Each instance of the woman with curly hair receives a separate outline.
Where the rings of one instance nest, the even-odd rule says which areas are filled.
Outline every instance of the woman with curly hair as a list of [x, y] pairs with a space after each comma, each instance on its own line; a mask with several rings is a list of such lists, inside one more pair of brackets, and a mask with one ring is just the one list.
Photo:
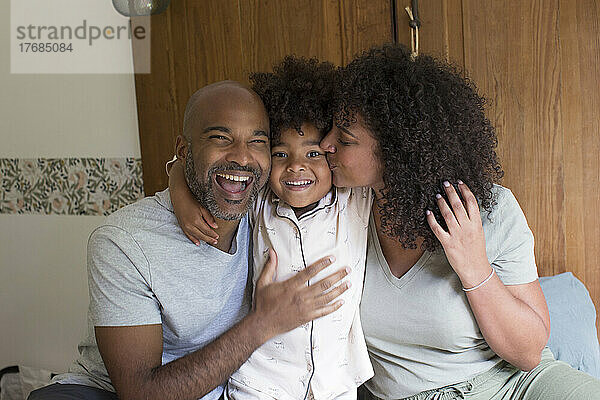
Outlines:
[[583, 399], [600, 398], [600, 383], [590, 376], [554, 359], [546, 346], [550, 329], [548, 309], [538, 281], [533, 249], [533, 237], [518, 203], [510, 190], [496, 184], [503, 175], [495, 150], [497, 143], [495, 130], [484, 114], [484, 99], [478, 95], [474, 84], [445, 62], [423, 55], [412, 58], [409, 49], [398, 45], [383, 45], [364, 52], [343, 69], [337, 87], [334, 126], [320, 144], [327, 154], [335, 185], [339, 187], [371, 187], [375, 194], [370, 226], [366, 272], [361, 309], [361, 319], [375, 374], [359, 397], [366, 399]]

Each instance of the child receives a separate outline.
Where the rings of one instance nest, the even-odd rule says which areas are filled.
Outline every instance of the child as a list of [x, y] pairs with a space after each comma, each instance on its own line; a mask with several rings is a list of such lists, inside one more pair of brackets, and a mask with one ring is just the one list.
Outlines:
[[[332, 119], [329, 110], [334, 72], [334, 66], [312, 59], [286, 57], [273, 73], [252, 74], [251, 79], [254, 89], [265, 102], [271, 125], [272, 168], [268, 187], [260, 195], [251, 214], [253, 245], [254, 285], [267, 258], [269, 248], [273, 248], [279, 259], [276, 280], [285, 280], [326, 254], [334, 254], [337, 264], [329, 267], [350, 266], [347, 285], [351, 287], [340, 297], [346, 302], [339, 310], [272, 339], [259, 348], [230, 378], [225, 393], [225, 398], [238, 400], [256, 398], [261, 399], [294, 400], [310, 398], [321, 399], [356, 399], [356, 388], [373, 375], [359, 317], [359, 305], [363, 283], [368, 225], [372, 196], [369, 188], [348, 190], [332, 188], [331, 172], [319, 144]], [[178, 195], [186, 189], [182, 168], [173, 171], [170, 184], [180, 221], [190, 220], [201, 212], [189, 193]], [[206, 225], [202, 227], [206, 236], [215, 235]], [[315, 277], [314, 283], [328, 274], [327, 269]]]

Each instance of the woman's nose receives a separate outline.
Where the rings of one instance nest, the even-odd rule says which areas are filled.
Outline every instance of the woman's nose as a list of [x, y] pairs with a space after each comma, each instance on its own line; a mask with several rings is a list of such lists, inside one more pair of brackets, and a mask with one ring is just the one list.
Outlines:
[[333, 136], [333, 130], [336, 128], [332, 128], [321, 141], [320, 144], [320, 148], [324, 151], [328, 153], [335, 153], [337, 149], [336, 148], [333, 144], [332, 138]]

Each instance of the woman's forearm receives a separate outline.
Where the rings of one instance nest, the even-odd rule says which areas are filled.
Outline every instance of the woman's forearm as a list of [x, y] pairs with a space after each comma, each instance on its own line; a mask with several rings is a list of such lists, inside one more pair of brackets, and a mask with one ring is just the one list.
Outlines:
[[546, 303], [538, 281], [523, 285], [505, 286], [495, 274], [486, 284], [475, 290], [467, 292], [467, 297], [482, 334], [492, 350], [502, 358], [522, 370], [530, 370], [539, 364], [541, 353], [548, 340], [550, 330], [548, 313]]

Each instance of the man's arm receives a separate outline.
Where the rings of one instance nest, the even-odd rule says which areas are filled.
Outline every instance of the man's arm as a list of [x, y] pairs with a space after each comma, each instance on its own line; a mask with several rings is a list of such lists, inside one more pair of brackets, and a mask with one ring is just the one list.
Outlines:
[[273, 282], [277, 262], [275, 253], [271, 250], [269, 259], [257, 283], [255, 294], [255, 305], [249, 315], [211, 343], [199, 350], [161, 366], [162, 348], [162, 332], [160, 324], [122, 327], [95, 327], [97, 344], [110, 377], [121, 400], [142, 399], [194, 399], [201, 398], [226, 380], [252, 353], [255, 349], [274, 336], [286, 332], [314, 319], [328, 314], [336, 310], [343, 304], [342, 300], [331, 303], [349, 287], [345, 283], [330, 289], [348, 274], [349, 269], [343, 269], [311, 286], [306, 286], [306, 282], [334, 261], [326, 258], [315, 263], [286, 281]]

